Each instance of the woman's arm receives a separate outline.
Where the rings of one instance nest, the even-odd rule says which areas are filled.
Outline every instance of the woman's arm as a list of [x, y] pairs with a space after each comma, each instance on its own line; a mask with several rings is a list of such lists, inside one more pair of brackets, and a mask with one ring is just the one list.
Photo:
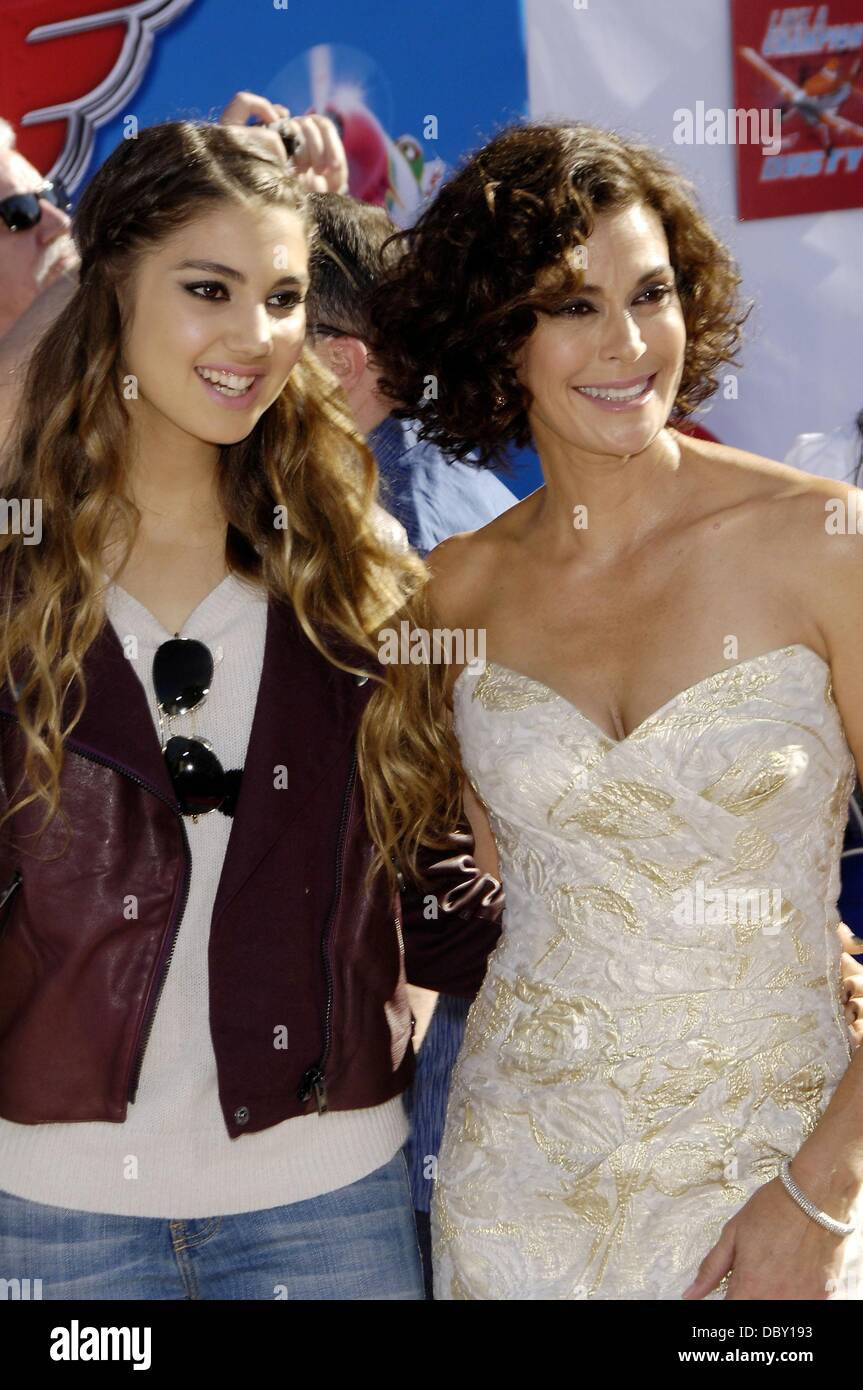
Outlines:
[[[829, 1233], [800, 1209], [777, 1178], [763, 1186], [725, 1226], [719, 1240], [703, 1261], [695, 1280], [682, 1297], [699, 1299], [714, 1288], [731, 1269], [727, 1299], [826, 1299], [841, 1276], [845, 1238]], [[827, 533], [820, 492], [799, 541], [809, 559], [806, 571], [812, 605], [828, 651], [833, 694], [859, 777], [863, 775], [863, 643], [860, 636], [863, 613], [863, 491], [833, 482], [829, 490], [843, 499], [849, 524], [843, 534]], [[861, 1220], [858, 1200], [863, 1189], [863, 1049], [858, 1048], [817, 1124], [790, 1163], [791, 1175], [808, 1198], [826, 1214], [840, 1221]], [[799, 564], [800, 548], [789, 547]]]
[[[726, 1299], [826, 1300], [841, 1281], [846, 1238], [829, 1232], [804, 1213], [776, 1178], [761, 1187], [724, 1227], [719, 1239], [702, 1262], [693, 1283], [681, 1294], [684, 1299], [701, 1299], [732, 1271]], [[790, 1173], [805, 1195], [824, 1213], [845, 1223], [855, 1217], [854, 1206], [863, 1187], [863, 1050], [858, 1049], [816, 1127], [790, 1163]]]
[[[452, 827], [446, 849], [422, 848], [418, 865], [428, 884], [421, 891], [417, 884], [405, 884], [402, 891], [408, 978], [412, 984], [472, 999], [481, 985], [487, 961], [500, 936], [504, 905], [497, 855], [485, 811], [466, 779], [463, 785], [463, 813], [457, 826]], [[471, 592], [481, 581], [470, 534], [449, 537], [429, 555], [427, 562], [434, 576], [428, 590], [433, 622], [451, 631], [464, 626], [472, 606]], [[460, 668], [454, 664], [448, 671], [441, 718], [452, 721], [452, 689]]]
[[474, 856], [478, 869], [496, 880], [500, 880], [500, 870], [497, 850], [485, 808], [477, 797], [470, 782], [465, 778], [464, 787], [464, 808], [472, 829], [475, 843]]
[[[473, 860], [478, 874], [499, 881], [499, 868], [497, 852], [486, 813], [469, 782], [464, 780], [464, 808], [474, 836]], [[412, 1011], [416, 1020], [413, 1038], [414, 1048], [418, 1051], [432, 1018], [439, 995], [435, 992], [408, 983], [408, 994]], [[860, 977], [860, 994], [863, 998], [863, 971]], [[855, 984], [850, 981], [849, 987], [856, 996]]]

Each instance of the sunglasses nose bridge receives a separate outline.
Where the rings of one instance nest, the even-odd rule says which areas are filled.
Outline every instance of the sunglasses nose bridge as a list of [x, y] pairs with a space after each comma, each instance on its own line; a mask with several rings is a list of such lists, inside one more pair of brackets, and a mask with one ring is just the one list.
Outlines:
[[170, 714], [184, 714], [189, 713], [204, 703], [209, 692], [209, 686], [203, 687], [196, 685], [182, 687], [176, 698], [170, 702], [170, 707], [166, 710]]

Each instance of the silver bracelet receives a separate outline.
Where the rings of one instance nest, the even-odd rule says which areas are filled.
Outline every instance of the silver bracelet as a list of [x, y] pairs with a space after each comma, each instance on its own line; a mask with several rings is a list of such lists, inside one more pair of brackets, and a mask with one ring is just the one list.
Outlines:
[[798, 1186], [790, 1173], [790, 1161], [786, 1159], [781, 1165], [780, 1174], [781, 1180], [785, 1188], [793, 1199], [810, 1218], [834, 1234], [847, 1237], [857, 1229], [854, 1224], [838, 1221], [816, 1207]]

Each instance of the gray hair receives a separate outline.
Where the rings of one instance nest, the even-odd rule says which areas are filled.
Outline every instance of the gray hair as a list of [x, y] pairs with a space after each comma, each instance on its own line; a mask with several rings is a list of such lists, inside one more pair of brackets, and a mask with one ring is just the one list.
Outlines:
[[15, 147], [16, 137], [14, 129], [7, 120], [0, 116], [0, 152], [11, 150]]

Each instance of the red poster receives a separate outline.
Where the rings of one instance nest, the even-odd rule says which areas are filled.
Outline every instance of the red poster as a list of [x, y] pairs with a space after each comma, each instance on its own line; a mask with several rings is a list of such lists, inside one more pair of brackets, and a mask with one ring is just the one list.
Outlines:
[[735, 105], [733, 128], [737, 152], [738, 216], [742, 220], [863, 206], [863, 0], [837, 0], [811, 5], [784, 5], [766, 0], [731, 0]]

